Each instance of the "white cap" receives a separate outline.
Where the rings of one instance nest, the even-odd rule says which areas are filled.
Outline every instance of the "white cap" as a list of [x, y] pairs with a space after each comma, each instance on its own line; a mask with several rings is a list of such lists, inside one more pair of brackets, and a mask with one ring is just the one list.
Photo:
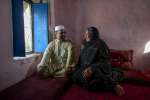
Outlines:
[[57, 25], [59, 26], [55, 26], [55, 31], [65, 30], [63, 29], [65, 29], [63, 25]]

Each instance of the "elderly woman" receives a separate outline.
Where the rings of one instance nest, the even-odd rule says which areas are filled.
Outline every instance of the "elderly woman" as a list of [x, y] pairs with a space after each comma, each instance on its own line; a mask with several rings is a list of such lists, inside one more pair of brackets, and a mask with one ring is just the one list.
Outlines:
[[85, 38], [82, 45], [80, 53], [79, 60], [77, 65], [77, 69], [76, 70], [72, 76], [72, 78], [74, 82], [79, 84], [84, 87], [93, 90], [99, 89], [101, 88], [106, 89], [111, 89], [115, 91], [119, 96], [124, 94], [124, 90], [118, 83], [117, 78], [111, 77], [113, 76], [112, 74], [114, 73], [111, 66], [110, 58], [110, 54], [108, 46], [106, 45], [104, 41], [99, 38], [99, 33], [97, 29], [98, 28], [92, 27], [88, 27], [90, 28], [87, 28], [84, 34], [84, 38]]
[[38, 72], [41, 76], [46, 77], [64, 77], [68, 75], [70, 75], [68, 74], [72, 72], [71, 71], [74, 67], [74, 52], [72, 43], [68, 40], [65, 39], [65, 29], [63, 25], [60, 25], [55, 27], [55, 38], [54, 40], [50, 42], [44, 53], [43, 57], [41, 61], [37, 67]]

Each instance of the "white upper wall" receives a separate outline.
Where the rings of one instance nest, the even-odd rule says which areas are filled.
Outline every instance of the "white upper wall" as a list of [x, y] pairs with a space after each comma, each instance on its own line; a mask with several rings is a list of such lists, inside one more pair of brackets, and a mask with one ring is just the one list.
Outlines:
[[6, 84], [6, 80], [10, 77], [8, 75], [10, 71], [9, 71], [12, 67], [12, 56], [13, 58], [12, 53], [12, 29], [11, 16], [12, 18], [11, 13], [11, 0], [1, 0], [0, 3], [0, 36], [1, 34], [0, 39], [0, 47], [1, 45], [0, 54], [0, 90], [1, 90], [6, 87], [8, 87], [6, 86], [10, 83], [8, 81]]

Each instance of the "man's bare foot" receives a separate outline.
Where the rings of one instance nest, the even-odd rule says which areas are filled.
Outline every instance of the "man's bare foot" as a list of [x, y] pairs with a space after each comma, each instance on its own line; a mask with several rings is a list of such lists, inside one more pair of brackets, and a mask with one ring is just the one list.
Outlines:
[[118, 96], [121, 96], [125, 94], [125, 92], [123, 88], [124, 87], [119, 86], [121, 85], [116, 85], [114, 88], [114, 90]]

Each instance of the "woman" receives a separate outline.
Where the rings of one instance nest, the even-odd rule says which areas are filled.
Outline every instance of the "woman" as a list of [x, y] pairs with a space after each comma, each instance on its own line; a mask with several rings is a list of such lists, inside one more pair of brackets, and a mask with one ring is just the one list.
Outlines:
[[124, 94], [124, 90], [118, 83], [116, 79], [118, 79], [113, 77], [112, 77], [114, 72], [112, 69], [110, 59], [110, 54], [108, 46], [106, 45], [104, 41], [99, 38], [99, 33], [97, 29], [98, 28], [92, 27], [88, 27], [84, 34], [84, 38], [85, 38], [81, 48], [79, 60], [77, 66], [77, 68], [72, 77], [72, 78], [74, 82], [79, 84], [82, 86], [91, 90], [95, 90], [100, 88], [107, 89], [105, 88], [114, 90], [117, 94], [118, 95], [120, 96]]

